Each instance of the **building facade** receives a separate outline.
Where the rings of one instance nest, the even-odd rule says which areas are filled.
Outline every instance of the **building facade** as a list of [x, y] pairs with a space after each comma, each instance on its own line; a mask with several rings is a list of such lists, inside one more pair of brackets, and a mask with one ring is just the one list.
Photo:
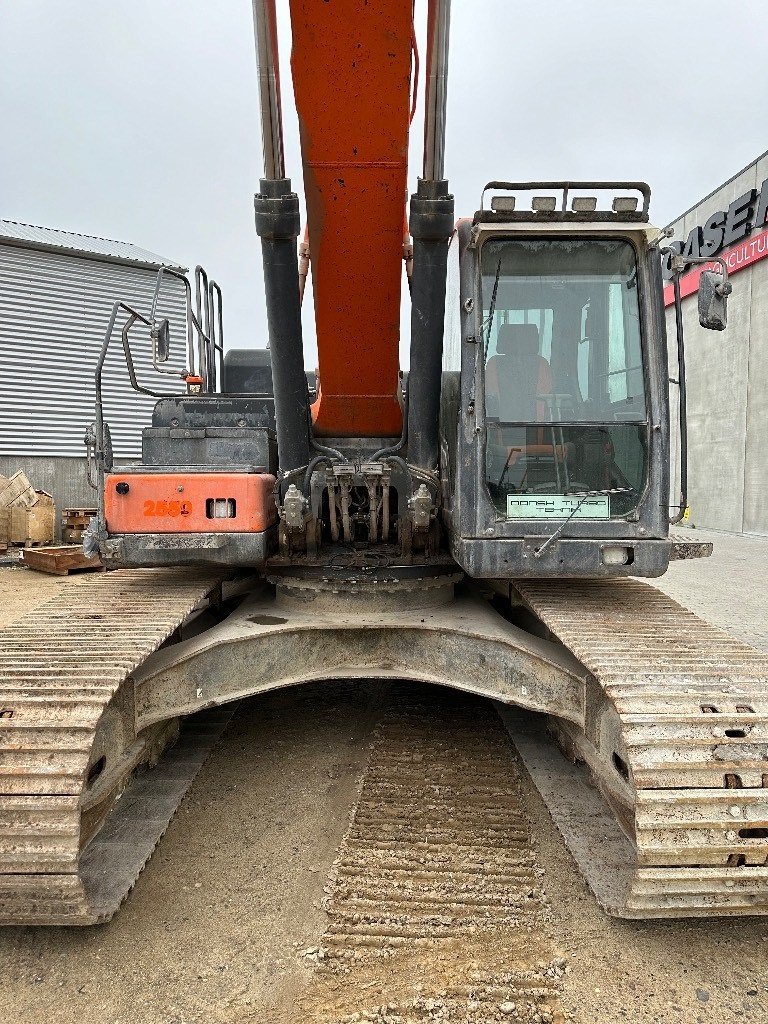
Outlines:
[[[184, 270], [173, 262], [127, 243], [0, 220], [0, 475], [8, 476], [22, 468], [36, 488], [51, 492], [58, 508], [95, 505], [95, 494], [86, 483], [84, 435], [94, 416], [96, 362], [115, 301], [122, 300], [146, 316], [149, 312], [158, 269], [163, 266]], [[155, 400], [132, 389], [121, 346], [119, 324], [114, 334], [103, 376], [104, 403], [117, 461], [135, 459], [141, 452], [141, 427], [149, 424]], [[157, 313], [170, 319], [173, 365], [186, 361], [186, 302], [182, 283], [169, 277], [164, 280]], [[168, 391], [152, 368], [148, 329], [137, 324], [130, 334], [139, 381], [154, 389]]]
[[[768, 257], [768, 156], [767, 152], [673, 222], [675, 247], [684, 255], [722, 257], [727, 263], [733, 291], [728, 302], [728, 328], [723, 332], [705, 330], [699, 326], [696, 296], [701, 267], [689, 270], [681, 279], [685, 333], [688, 403], [689, 508], [691, 522], [698, 526], [739, 533], [768, 535]], [[671, 376], [676, 377], [675, 322], [672, 288], [669, 284], [665, 292]]]

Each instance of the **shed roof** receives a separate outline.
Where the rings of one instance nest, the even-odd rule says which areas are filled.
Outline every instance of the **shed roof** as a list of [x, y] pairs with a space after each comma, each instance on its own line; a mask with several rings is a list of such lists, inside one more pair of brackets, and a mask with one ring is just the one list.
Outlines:
[[165, 259], [157, 254], [127, 242], [40, 226], [0, 219], [0, 242], [24, 247], [48, 250], [56, 250], [87, 258], [151, 268], [167, 267], [182, 271], [187, 269], [176, 261]]

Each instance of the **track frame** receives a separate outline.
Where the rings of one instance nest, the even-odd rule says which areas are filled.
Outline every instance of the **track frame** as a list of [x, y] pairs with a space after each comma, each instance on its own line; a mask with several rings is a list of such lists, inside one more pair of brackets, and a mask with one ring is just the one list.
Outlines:
[[[238, 699], [285, 686], [321, 679], [389, 678], [446, 685], [520, 709], [532, 716], [514, 735], [533, 776], [596, 896], [609, 913], [623, 917], [665, 917], [768, 913], [768, 657], [713, 628], [646, 584], [631, 580], [470, 584], [457, 572], [423, 578], [275, 576], [231, 588], [243, 598], [227, 618], [184, 640], [179, 626], [221, 596], [221, 576], [212, 570], [121, 570], [62, 590], [58, 598], [0, 635], [0, 924], [88, 924], [109, 919], [130, 889]], [[545, 720], [580, 770], [544, 754], [536, 731]], [[175, 740], [178, 720], [207, 711], [209, 724], [192, 719], [180, 746], [162, 760], [162, 751]], [[612, 822], [604, 845], [588, 830], [598, 821]], [[71, 623], [75, 601], [79, 605], [76, 640]]]

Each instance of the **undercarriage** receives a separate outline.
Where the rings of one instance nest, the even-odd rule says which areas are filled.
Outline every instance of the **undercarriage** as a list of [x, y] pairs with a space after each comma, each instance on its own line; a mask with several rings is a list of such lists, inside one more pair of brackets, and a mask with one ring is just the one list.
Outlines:
[[[382, 678], [435, 683], [496, 701], [526, 765], [598, 899], [608, 912], [623, 918], [767, 913], [768, 900], [768, 657], [711, 627], [648, 585], [633, 580], [472, 584], [450, 562], [429, 566], [348, 565], [311, 574], [277, 568], [266, 576], [225, 581], [217, 570], [120, 570], [62, 590], [58, 597], [2, 633], [1, 755], [0, 920], [5, 924], [88, 924], [109, 919], [125, 898], [239, 698], [312, 680]], [[552, 732], [569, 757], [585, 765], [576, 771], [542, 735]], [[67, 623], [77, 606], [82, 634], [74, 644]], [[597, 821], [610, 840], [594, 842]]]

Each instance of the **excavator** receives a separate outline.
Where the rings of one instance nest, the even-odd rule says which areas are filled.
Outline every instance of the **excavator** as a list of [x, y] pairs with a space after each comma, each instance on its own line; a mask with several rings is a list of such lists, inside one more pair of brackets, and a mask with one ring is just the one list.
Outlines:
[[[99, 508], [85, 543], [110, 570], [61, 594], [0, 635], [0, 923], [83, 925], [110, 919], [125, 898], [238, 699], [313, 680], [397, 679], [456, 688], [497, 702], [525, 763], [595, 895], [607, 912], [626, 919], [768, 913], [768, 658], [702, 621], [644, 581], [665, 574], [671, 560], [707, 553], [669, 530], [685, 510], [685, 363], [679, 286], [676, 344], [668, 355], [661, 260], [670, 264], [674, 282], [695, 259], [664, 249], [668, 233], [649, 222], [650, 188], [639, 181], [478, 181], [478, 210], [457, 221], [445, 169], [450, 0], [428, 0], [423, 167], [406, 212], [409, 136], [420, 72], [412, 0], [287, 0], [292, 36], [291, 68], [301, 144], [306, 230], [285, 164], [275, 0], [254, 0], [265, 171], [254, 202], [266, 293], [268, 349], [224, 350], [211, 285], [197, 277], [196, 309], [188, 280], [161, 270], [156, 288], [186, 289], [188, 335], [179, 343], [156, 313], [116, 303], [97, 367], [97, 413], [86, 439]], [[102, 402], [101, 370], [120, 324], [122, 348], [135, 389], [158, 397], [138, 464], [115, 464]], [[700, 276], [699, 316], [704, 327], [725, 328], [728, 272], [709, 263]], [[156, 391], [137, 379], [130, 330], [148, 332], [153, 367], [168, 386]], [[317, 373], [305, 371], [301, 308], [310, 274], [318, 352]], [[410, 300], [409, 371], [399, 367], [401, 306]], [[677, 367], [679, 423], [670, 416], [670, 365]], [[669, 465], [678, 434], [681, 445], [679, 498]], [[71, 601], [77, 601], [78, 636], [71, 635]]]

